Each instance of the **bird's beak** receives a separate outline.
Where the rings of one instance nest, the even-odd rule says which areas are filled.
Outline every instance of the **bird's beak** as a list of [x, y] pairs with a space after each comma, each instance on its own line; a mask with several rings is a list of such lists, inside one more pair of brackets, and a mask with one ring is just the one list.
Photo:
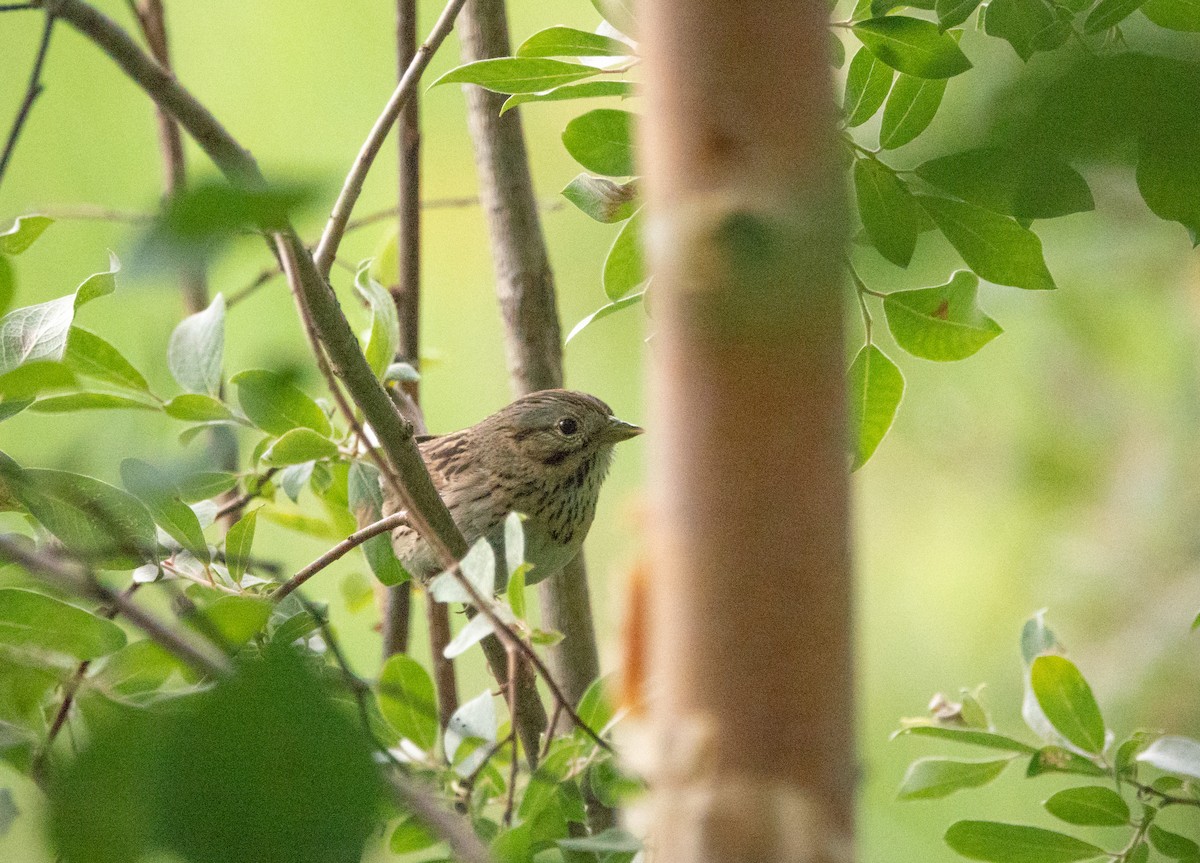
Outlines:
[[604, 436], [613, 443], [619, 442], [633, 438], [644, 433], [644, 429], [640, 427], [621, 420], [615, 417], [610, 416], [608, 420], [608, 425]]

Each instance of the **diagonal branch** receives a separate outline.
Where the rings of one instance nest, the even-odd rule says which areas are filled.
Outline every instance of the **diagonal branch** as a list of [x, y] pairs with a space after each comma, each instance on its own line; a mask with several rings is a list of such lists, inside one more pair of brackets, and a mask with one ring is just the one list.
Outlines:
[[[47, 11], [45, 23], [41, 39], [25, 94], [13, 123], [2, 153], [0, 153], [0, 183], [4, 175], [13, 153], [18, 139], [32, 108], [33, 104], [42, 91], [41, 74], [48, 51], [51, 36], [55, 20], [54, 11]], [[3, 10], [8, 11], [27, 7], [16, 5]]]
[[270, 595], [271, 601], [280, 601], [309, 579], [328, 566], [371, 538], [389, 531], [408, 522], [407, 513], [402, 511], [388, 516], [361, 529], [350, 535], [299, 571]]
[[467, 0], [450, 0], [443, 11], [426, 41], [418, 48], [414, 58], [370, 132], [360, 151], [337, 199], [314, 256], [317, 271], [323, 278], [327, 278], [335, 255], [368, 172], [404, 105], [416, 90], [417, 83], [435, 52], [453, 28], [454, 20]]

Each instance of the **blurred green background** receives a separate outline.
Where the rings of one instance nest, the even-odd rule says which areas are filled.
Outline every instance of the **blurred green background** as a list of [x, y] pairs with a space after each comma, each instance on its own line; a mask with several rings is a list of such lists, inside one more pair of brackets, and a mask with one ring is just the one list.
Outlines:
[[[1127, 169], [1081, 165], [1097, 197], [1097, 211], [1038, 225], [1059, 290], [1046, 295], [984, 285], [980, 303], [1007, 331], [975, 357], [950, 367], [911, 358], [879, 339], [907, 375], [908, 389], [896, 425], [871, 462], [854, 478], [863, 795], [862, 860], [957, 860], [939, 839], [945, 826], [961, 816], [1030, 821], [1036, 801], [1060, 787], [1056, 779], [1021, 782], [1016, 768], [990, 788], [938, 802], [896, 803], [893, 792], [910, 758], [935, 751], [926, 741], [886, 741], [899, 716], [922, 714], [931, 694], [987, 681], [986, 697], [1003, 728], [1019, 730], [1020, 659], [1016, 639], [1023, 619], [1041, 607], [1095, 687], [1111, 726], [1200, 734], [1195, 672], [1200, 646], [1187, 628], [1200, 603], [1198, 519], [1200, 512], [1197, 261], [1183, 229], [1149, 215]], [[178, 76], [257, 157], [268, 176], [317, 181], [324, 196], [299, 224], [305, 237], [316, 237], [333, 193], [396, 80], [391, 3], [178, 0], [166, 4]], [[87, 204], [145, 212], [157, 207], [161, 180], [153, 113], [147, 100], [89, 43], [63, 25], [56, 30], [39, 99], [0, 193], [0, 223], [25, 212]], [[424, 218], [424, 403], [433, 432], [470, 425], [510, 399], [486, 233], [478, 207], [430, 209]], [[70, 469], [116, 483], [119, 460], [133, 456], [163, 463], [203, 458], [202, 445], [178, 446], [179, 423], [158, 415], [103, 412], [68, 416], [25, 414], [0, 425], [0, 447], [24, 465]], [[566, 328], [605, 302], [598, 271], [614, 232], [557, 203], [557, 192], [579, 171], [557, 140], [578, 105], [553, 103], [522, 109]], [[587, 547], [606, 670], [616, 666], [624, 574], [642, 546], [639, 513], [644, 446], [636, 442], [621, 448]], [[176, 392], [163, 360], [167, 339], [183, 310], [172, 276], [130, 268], [115, 295], [85, 306], [76, 322], [115, 343], [163, 394]], [[111, 223], [62, 220], [17, 261], [19, 306], [61, 296], [107, 264], [107, 248], [132, 263], [137, 231]], [[640, 422], [644, 342], [653, 325], [635, 308], [584, 331], [566, 350], [568, 384], [604, 397], [623, 418]], [[893, 160], [902, 167], [972, 144], [986, 117], [987, 96], [1023, 71], [1009, 45], [968, 31], [962, 42], [976, 69], [949, 84], [946, 103], [930, 131]], [[320, 390], [287, 293], [277, 279], [229, 314], [225, 369], [296, 367], [313, 394]], [[423, 96], [425, 198], [472, 196], [477, 189], [461, 91], [447, 86]], [[309, 593], [331, 602], [336, 628], [361, 672], [375, 673], [379, 648], [375, 610], [348, 611], [339, 582], [366, 565], [354, 555], [320, 576]], [[907, 272], [859, 249], [855, 261], [870, 286], [881, 291], [942, 283], [956, 264], [950, 247], [926, 233]], [[7, 123], [21, 96], [41, 25], [40, 14], [0, 17], [0, 120]], [[509, 5], [514, 43], [553, 23], [593, 29], [599, 20], [587, 0], [516, 0]], [[235, 293], [269, 262], [263, 245], [249, 237], [216, 263], [211, 290]], [[257, 551], [294, 569], [323, 551], [322, 541], [263, 524]], [[22, 863], [52, 860], [35, 817], [20, 819], [0, 842], [0, 859]], [[395, 147], [391, 141], [372, 174], [356, 214], [389, 206], [394, 199]], [[387, 229], [381, 225], [349, 235], [341, 250], [349, 263], [371, 256]], [[13, 786], [21, 809], [37, 808], [32, 790], [0, 766], [0, 784]], [[366, 315], [349, 296], [349, 274], [336, 268], [333, 278], [358, 329]], [[481, 669], [469, 664], [459, 672], [462, 693], [469, 698], [487, 685]], [[426, 81], [457, 63], [453, 38], [434, 60]], [[214, 175], [201, 153], [189, 149], [192, 177]], [[126, 4], [108, 0], [96, 5], [129, 26]], [[728, 418], [730, 447], [753, 416]], [[422, 34], [441, 6], [423, 2]], [[849, 343], [861, 337], [850, 305]]]

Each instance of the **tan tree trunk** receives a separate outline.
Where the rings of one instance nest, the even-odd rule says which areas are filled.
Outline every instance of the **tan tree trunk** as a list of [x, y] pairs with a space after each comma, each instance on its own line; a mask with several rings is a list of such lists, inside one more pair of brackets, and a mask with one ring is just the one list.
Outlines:
[[844, 218], [828, 53], [827, 3], [822, 0], [643, 0], [638, 6], [645, 66], [645, 101], [640, 132], [648, 208], [647, 249], [652, 264], [651, 477], [654, 511], [649, 589], [649, 698], [654, 760], [652, 845], [658, 861], [844, 861], [852, 858], [854, 712], [842, 336]]

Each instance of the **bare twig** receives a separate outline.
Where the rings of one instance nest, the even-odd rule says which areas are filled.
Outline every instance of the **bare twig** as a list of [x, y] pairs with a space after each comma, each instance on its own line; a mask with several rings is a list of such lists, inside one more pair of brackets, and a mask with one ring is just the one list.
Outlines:
[[89, 570], [74, 561], [64, 561], [26, 548], [9, 538], [0, 536], [0, 560], [10, 561], [21, 566], [30, 574], [54, 586], [79, 596], [92, 599], [114, 609], [153, 640], [204, 675], [218, 677], [230, 672], [229, 660], [223, 655], [197, 645], [137, 605], [129, 598], [99, 582]]
[[0, 12], [6, 12], [24, 10], [37, 8], [39, 4], [35, 2], [25, 2], [21, 3], [0, 4]]
[[402, 511], [388, 516], [365, 527], [350, 535], [299, 571], [280, 587], [270, 594], [271, 601], [280, 601], [313, 576], [355, 548], [373, 537], [389, 531], [408, 522], [407, 514]]
[[132, 224], [142, 224], [152, 222], [155, 218], [154, 214], [131, 211], [123, 211], [95, 205], [85, 204], [64, 206], [47, 206], [38, 208], [36, 212], [58, 220], [101, 221]]
[[422, 44], [363, 145], [337, 199], [313, 258], [318, 274], [323, 278], [327, 278], [334, 257], [368, 172], [401, 110], [410, 96], [415, 92], [418, 81], [433, 55], [452, 29], [456, 18], [466, 0], [450, 0], [445, 8], [426, 41]]
[[[56, 17], [53, 11], [48, 10], [39, 46], [36, 55], [25, 94], [11, 128], [3, 150], [0, 154], [0, 184], [2, 182], [6, 169], [10, 161], [18, 139], [32, 108], [33, 104], [42, 91], [41, 74], [47, 54]], [[15, 5], [12, 9], [25, 8]]]

